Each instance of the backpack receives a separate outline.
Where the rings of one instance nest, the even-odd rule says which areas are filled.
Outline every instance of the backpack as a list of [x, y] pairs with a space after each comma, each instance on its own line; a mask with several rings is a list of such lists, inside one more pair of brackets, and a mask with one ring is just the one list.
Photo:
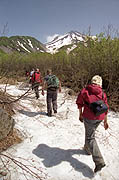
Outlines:
[[106, 112], [107, 112], [108, 108], [104, 101], [103, 102], [104, 96], [104, 92], [102, 95], [102, 100], [98, 100], [94, 102], [91, 103], [85, 102], [90, 108], [93, 112], [95, 115], [96, 116], [98, 116]]
[[59, 79], [54, 75], [49, 75], [48, 80], [47, 78], [47, 82], [48, 88], [52, 87], [57, 88], [59, 87]]
[[41, 75], [40, 73], [34, 72], [32, 75], [32, 83], [36, 82], [41, 83], [42, 82]]

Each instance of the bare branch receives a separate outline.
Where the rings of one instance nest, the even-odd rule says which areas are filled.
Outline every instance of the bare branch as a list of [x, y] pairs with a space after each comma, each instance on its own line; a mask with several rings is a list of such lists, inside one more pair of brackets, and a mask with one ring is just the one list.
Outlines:
[[1, 31], [0, 32], [1, 36], [6, 36], [4, 35], [8, 34], [9, 30], [8, 27], [8, 22], [3, 26], [3, 30]]
[[[32, 176], [32, 180], [34, 177], [35, 179], [44, 180], [47, 178], [47, 174], [43, 172], [42, 168], [38, 168], [27, 160], [20, 157], [14, 158], [10, 155], [5, 155], [7, 154], [0, 153], [0, 158], [3, 164], [4, 168], [5, 169], [11, 173], [13, 172], [11, 171], [10, 170], [10, 164], [12, 163], [9, 163], [10, 161], [14, 163], [17, 167], [18, 170], [18, 167], [22, 170], [22, 174], [25, 178], [26, 180], [30, 180]], [[19, 172], [17, 169], [17, 173], [20, 173], [21, 174], [21, 172]], [[12, 168], [13, 170], [13, 165], [11, 166]], [[32, 162], [35, 162], [33, 159]], [[2, 159], [3, 157], [4, 159], [4, 160]], [[24, 160], [24, 164], [23, 162]]]

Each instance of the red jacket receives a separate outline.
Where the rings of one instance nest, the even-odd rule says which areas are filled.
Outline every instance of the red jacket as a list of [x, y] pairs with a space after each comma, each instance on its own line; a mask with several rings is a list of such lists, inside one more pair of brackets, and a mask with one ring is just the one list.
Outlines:
[[41, 83], [42, 83], [41, 75], [40, 72], [35, 72], [32, 74], [32, 78], [30, 79], [32, 79], [32, 83], [36, 82]]
[[76, 103], [79, 109], [83, 108], [84, 106], [83, 113], [83, 117], [91, 120], [103, 120], [105, 116], [107, 113], [107, 112], [102, 114], [98, 116], [94, 116], [96, 115], [92, 112], [87, 104], [85, 104], [85, 101], [89, 103], [91, 103], [100, 99], [102, 99], [103, 99], [106, 104], [108, 107], [109, 108], [107, 101], [107, 97], [105, 93], [104, 92], [104, 97], [102, 98], [102, 88], [99, 86], [94, 84], [90, 84], [92, 85], [88, 85], [85, 89], [84, 87], [81, 92], [79, 94], [77, 98]]

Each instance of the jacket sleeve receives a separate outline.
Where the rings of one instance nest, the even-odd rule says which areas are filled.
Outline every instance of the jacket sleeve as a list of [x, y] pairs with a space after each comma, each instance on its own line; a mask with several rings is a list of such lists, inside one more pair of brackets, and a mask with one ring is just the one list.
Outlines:
[[78, 109], [80, 109], [84, 106], [83, 93], [84, 90], [82, 90], [78, 95], [76, 101], [76, 102]]

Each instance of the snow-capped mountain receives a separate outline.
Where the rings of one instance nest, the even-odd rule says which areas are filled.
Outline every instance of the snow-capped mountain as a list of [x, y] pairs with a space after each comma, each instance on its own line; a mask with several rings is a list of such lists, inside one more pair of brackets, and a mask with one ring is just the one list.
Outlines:
[[86, 36], [76, 31], [72, 31], [63, 35], [56, 36], [52, 41], [47, 43], [46, 46], [46, 47], [48, 50], [48, 52], [53, 53], [57, 52], [58, 50], [59, 49], [64, 46], [69, 45], [73, 44], [72, 45], [72, 46], [71, 50], [75, 48], [77, 43], [80, 42], [85, 42], [85, 40]]
[[[24, 53], [41, 52], [47, 52], [52, 54], [58, 52], [62, 47], [67, 50], [65, 51], [68, 53], [73, 50], [73, 49], [77, 47], [77, 43], [82, 42], [85, 44], [86, 44], [87, 36], [76, 31], [72, 31], [63, 35], [59, 35], [55, 36], [55, 38], [51, 41], [45, 44], [42, 43], [38, 40], [32, 37], [28, 36], [14, 36], [7, 38], [9, 37], [0, 37], [0, 52], [11, 53], [15, 52]], [[96, 37], [92, 36], [92, 40], [93, 39]]]

